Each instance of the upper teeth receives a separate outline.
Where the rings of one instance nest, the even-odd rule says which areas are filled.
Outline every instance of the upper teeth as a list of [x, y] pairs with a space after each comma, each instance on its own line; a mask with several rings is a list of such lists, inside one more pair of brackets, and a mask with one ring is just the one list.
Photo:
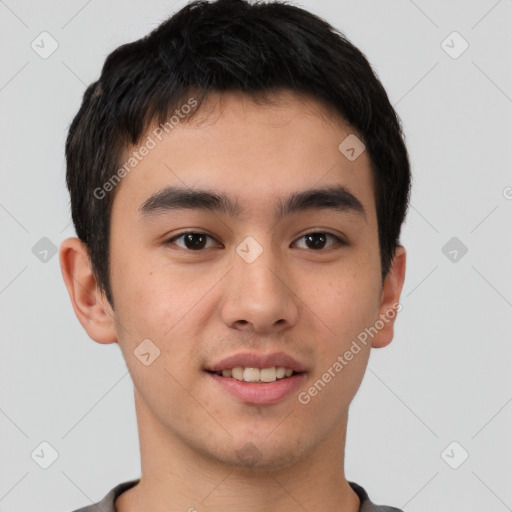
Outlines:
[[231, 369], [226, 369], [221, 372], [223, 377], [230, 377], [247, 382], [272, 382], [285, 377], [289, 377], [293, 374], [293, 369], [282, 367], [270, 367], [261, 369], [248, 367], [236, 367]]

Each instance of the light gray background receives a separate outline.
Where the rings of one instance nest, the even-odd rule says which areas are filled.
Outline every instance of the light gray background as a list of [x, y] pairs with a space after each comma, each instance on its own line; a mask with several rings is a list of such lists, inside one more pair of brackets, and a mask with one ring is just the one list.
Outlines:
[[[404, 124], [414, 178], [412, 201], [402, 240], [408, 251], [408, 266], [395, 340], [388, 348], [373, 351], [365, 380], [351, 408], [346, 461], [347, 478], [366, 487], [373, 501], [402, 507], [405, 511], [512, 511], [512, 380], [511, 375], [512, 263], [512, 188], [511, 157], [512, 125], [512, 0], [432, 1], [423, 0], [363, 1], [305, 0], [300, 4], [325, 18], [342, 31], [365, 53], [382, 81]], [[74, 316], [60, 273], [57, 254], [42, 263], [31, 249], [44, 236], [58, 246], [63, 239], [73, 235], [64, 178], [64, 143], [68, 126], [78, 109], [85, 86], [98, 77], [105, 58], [116, 46], [143, 36], [185, 2], [161, 1], [54, 1], [0, 0], [0, 123], [1, 157], [0, 222], [2, 238], [0, 289], [2, 335], [0, 423], [1, 435], [0, 511], [67, 511], [97, 501], [118, 482], [139, 477], [139, 455], [131, 382], [117, 345], [101, 346], [89, 339]], [[30, 45], [45, 30], [60, 44], [50, 58], [42, 59]], [[469, 48], [455, 60], [440, 45], [455, 30], [469, 43]], [[45, 471], [30, 456], [46, 440], [60, 455]], [[454, 263], [441, 250], [454, 235], [469, 248], [467, 254]], [[463, 448], [470, 456], [457, 470], [448, 466], [459, 462]], [[453, 37], [446, 42], [455, 51], [462, 47]], [[461, 447], [444, 449], [455, 440]]]

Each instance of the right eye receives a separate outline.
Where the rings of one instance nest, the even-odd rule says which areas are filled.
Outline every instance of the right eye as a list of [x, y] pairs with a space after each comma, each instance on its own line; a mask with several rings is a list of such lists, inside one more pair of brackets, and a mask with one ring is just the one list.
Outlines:
[[[186, 232], [179, 235], [173, 237], [164, 242], [165, 245], [175, 244], [179, 247], [189, 251], [200, 251], [205, 248], [209, 248], [211, 247], [206, 247], [207, 243], [207, 239], [215, 240], [211, 236], [205, 233], [197, 232]], [[181, 239], [183, 241], [183, 245], [176, 243], [176, 241]]]

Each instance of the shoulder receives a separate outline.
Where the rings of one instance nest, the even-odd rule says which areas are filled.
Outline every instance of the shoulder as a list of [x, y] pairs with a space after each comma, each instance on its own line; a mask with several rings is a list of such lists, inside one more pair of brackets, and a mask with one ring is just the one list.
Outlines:
[[125, 482], [118, 485], [111, 490], [109, 492], [100, 502], [78, 509], [77, 509], [72, 512], [116, 512], [115, 505], [115, 501], [122, 493], [135, 486], [140, 480], [133, 480], [131, 481]]
[[361, 486], [353, 482], [348, 482], [351, 487], [358, 496], [360, 500], [361, 504], [359, 512], [403, 512], [402, 510], [394, 507], [389, 506], [377, 505], [372, 502], [369, 497], [365, 489]]

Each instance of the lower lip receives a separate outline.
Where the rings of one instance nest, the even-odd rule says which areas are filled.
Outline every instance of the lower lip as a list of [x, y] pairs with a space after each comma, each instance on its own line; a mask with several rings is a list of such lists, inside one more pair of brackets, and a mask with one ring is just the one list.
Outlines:
[[269, 405], [277, 403], [290, 395], [299, 388], [305, 378], [306, 373], [295, 374], [290, 377], [277, 380], [270, 383], [250, 383], [232, 378], [223, 377], [211, 372], [206, 373], [226, 390], [245, 403], [257, 405]]

